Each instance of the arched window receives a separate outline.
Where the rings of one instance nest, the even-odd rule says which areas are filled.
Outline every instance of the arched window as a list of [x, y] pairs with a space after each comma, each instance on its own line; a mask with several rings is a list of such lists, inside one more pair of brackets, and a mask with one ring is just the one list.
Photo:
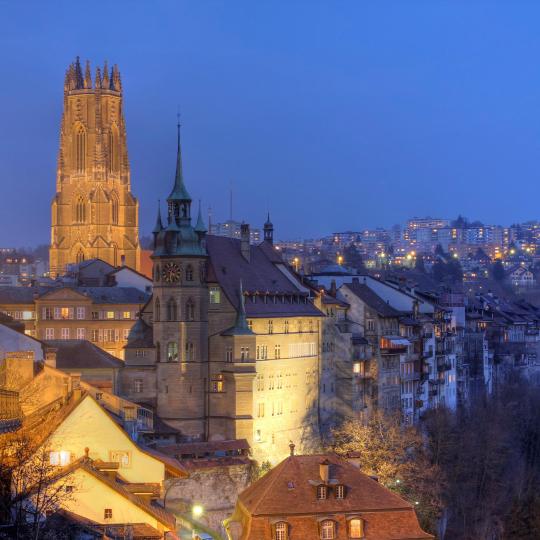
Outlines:
[[157, 283], [160, 279], [160, 266], [158, 265], [155, 266], [154, 277], [154, 279]]
[[84, 198], [81, 195], [77, 200], [75, 208], [75, 219], [76, 223], [85, 223], [86, 219], [86, 207]]
[[170, 321], [176, 321], [177, 319], [177, 306], [176, 301], [172, 298], [170, 298], [167, 303], [167, 320]]
[[119, 159], [118, 136], [118, 132], [116, 126], [113, 125], [109, 132], [109, 138], [108, 142], [109, 150], [109, 172], [113, 173], [118, 172], [119, 168]]
[[276, 526], [275, 527], [274, 540], [288, 540], [289, 537], [288, 532], [288, 524], [285, 522], [279, 522], [274, 525]]
[[321, 522], [320, 530], [320, 534], [321, 540], [334, 540], [335, 536], [335, 525], [334, 521], [330, 520], [325, 520]]
[[112, 223], [114, 224], [118, 224], [119, 216], [119, 204], [117, 195], [113, 192], [111, 199], [111, 213]]
[[195, 306], [194, 302], [190, 299], [189, 299], [186, 304], [186, 320], [191, 321], [195, 320]]
[[185, 272], [186, 277], [186, 281], [193, 281], [193, 268], [191, 265], [187, 265]]
[[154, 320], [155, 322], [159, 322], [160, 320], [160, 302], [159, 298], [156, 298], [154, 306]]
[[79, 263], [83, 262], [85, 259], [84, 253], [81, 248], [79, 250], [76, 256], [76, 262]]
[[75, 168], [76, 172], [80, 173], [84, 173], [85, 169], [86, 155], [86, 133], [84, 127], [80, 124], [76, 129], [74, 140], [74, 148]]
[[360, 539], [364, 537], [364, 521], [359, 518], [354, 518], [349, 520], [349, 537], [352, 539]]
[[170, 362], [178, 362], [178, 346], [176, 342], [169, 342], [167, 348], [167, 361]]
[[185, 347], [185, 361], [193, 361], [194, 359], [194, 344], [191, 342], [186, 342]]

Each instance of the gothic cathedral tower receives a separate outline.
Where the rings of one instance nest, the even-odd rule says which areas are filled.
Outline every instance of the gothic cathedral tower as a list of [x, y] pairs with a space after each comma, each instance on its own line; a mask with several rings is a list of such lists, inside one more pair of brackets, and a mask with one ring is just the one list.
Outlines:
[[138, 201], [130, 192], [130, 176], [122, 98], [122, 87], [119, 70], [116, 65], [109, 71], [106, 63], [102, 73], [98, 66], [93, 82], [88, 61], [84, 76], [78, 59], [67, 69], [64, 86], [64, 109], [62, 115], [57, 173], [56, 193], [51, 205], [52, 215], [50, 262], [51, 277], [63, 272], [68, 264], [94, 258], [99, 258], [115, 266], [124, 264], [138, 270], [140, 254], [138, 234]]
[[200, 208], [196, 225], [192, 225], [191, 206], [192, 201], [183, 181], [180, 139], [180, 126], [178, 126], [178, 142], [176, 172], [173, 189], [167, 199], [168, 212], [167, 221], [163, 226], [159, 211], [154, 231], [153, 272], [153, 334], [156, 351], [157, 403], [157, 412], [160, 417], [188, 438], [200, 439], [205, 437], [207, 416], [206, 389], [208, 378], [208, 290], [205, 277], [207, 260], [206, 239], [206, 228], [202, 219]]

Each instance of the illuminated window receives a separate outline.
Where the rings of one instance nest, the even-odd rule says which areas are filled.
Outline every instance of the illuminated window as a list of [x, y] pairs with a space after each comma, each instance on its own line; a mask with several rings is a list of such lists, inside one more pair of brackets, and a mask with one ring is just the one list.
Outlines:
[[221, 299], [220, 288], [218, 287], [210, 287], [209, 290], [209, 303], [212, 304], [219, 304], [221, 303]]
[[364, 525], [363, 520], [358, 518], [354, 518], [349, 521], [349, 537], [352, 539], [359, 539], [364, 537]]
[[113, 311], [106, 311], [106, 319], [114, 319], [115, 317], [115, 312]]
[[335, 537], [335, 525], [333, 521], [329, 520], [324, 520], [321, 524], [321, 540], [333, 540]]
[[286, 522], [280, 522], [276, 523], [275, 528], [274, 540], [288, 540], [289, 536], [288, 535], [288, 526]]
[[217, 375], [212, 379], [211, 384], [211, 391], [215, 393], [219, 393], [224, 391], [224, 385], [223, 376], [221, 375]]
[[338, 499], [343, 499], [345, 495], [345, 486], [341, 484], [337, 484], [335, 488], [335, 497]]
[[318, 487], [317, 485], [317, 499], [321, 500], [327, 498], [327, 486], [323, 485], [319, 485]]
[[178, 346], [176, 342], [169, 342], [167, 348], [167, 361], [170, 362], [177, 362], [178, 360]]

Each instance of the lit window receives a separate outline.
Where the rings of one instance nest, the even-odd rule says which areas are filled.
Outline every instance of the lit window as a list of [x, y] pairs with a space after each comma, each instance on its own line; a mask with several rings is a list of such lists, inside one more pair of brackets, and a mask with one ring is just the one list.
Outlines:
[[274, 540], [288, 540], [288, 527], [287, 523], [283, 522], [278, 522], [275, 526], [275, 531]]
[[215, 393], [219, 393], [224, 391], [224, 385], [223, 376], [221, 375], [216, 375], [211, 382], [211, 391]]
[[113, 311], [107, 311], [106, 314], [106, 319], [114, 319], [115, 317], [115, 312]]
[[321, 500], [327, 498], [327, 487], [324, 485], [319, 485], [317, 488], [317, 499]]
[[210, 287], [209, 290], [209, 303], [212, 304], [220, 304], [221, 300], [220, 288], [218, 287]]
[[335, 537], [335, 525], [333, 521], [329, 520], [326, 520], [321, 523], [321, 539], [324, 540], [333, 540]]
[[364, 537], [364, 527], [363, 520], [358, 518], [354, 518], [349, 521], [349, 537], [352, 539], [359, 539]]
[[167, 353], [167, 358], [168, 362], [177, 362], [178, 360], [178, 346], [176, 342], [170, 342], [169, 344], [168, 342]]
[[131, 319], [131, 312], [129, 311], [124, 311], [123, 314], [123, 318], [126, 319]]
[[335, 495], [337, 499], [343, 499], [345, 495], [345, 486], [341, 484], [335, 486]]

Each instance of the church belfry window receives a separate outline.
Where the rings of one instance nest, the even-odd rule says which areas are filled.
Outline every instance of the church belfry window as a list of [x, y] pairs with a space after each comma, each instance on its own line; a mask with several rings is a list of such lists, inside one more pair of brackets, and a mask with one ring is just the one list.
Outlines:
[[193, 281], [193, 268], [191, 265], [187, 265], [185, 273], [186, 277], [186, 281]]
[[84, 173], [86, 166], [86, 133], [84, 128], [81, 124], [76, 128], [74, 150], [75, 164], [75, 168], [76, 172], [80, 173]]
[[79, 263], [83, 262], [85, 259], [84, 253], [81, 248], [79, 250], [76, 257], [76, 262]]
[[172, 298], [170, 298], [167, 303], [167, 320], [170, 321], [176, 321], [177, 319], [177, 306], [176, 301]]
[[119, 216], [119, 207], [118, 198], [115, 193], [113, 193], [111, 199], [111, 211], [112, 223], [114, 224], [118, 224]]
[[194, 300], [189, 299], [186, 304], [186, 319], [189, 321], [193, 321], [195, 318], [195, 305], [193, 301]]
[[170, 362], [178, 362], [178, 344], [175, 342], [169, 342], [167, 346], [167, 361]]
[[86, 208], [85, 201], [82, 195], [77, 200], [75, 207], [75, 219], [76, 223], [85, 223], [86, 219]]
[[160, 302], [159, 298], [156, 298], [154, 306], [154, 317], [153, 317], [155, 322], [159, 322], [161, 313], [160, 312]]

